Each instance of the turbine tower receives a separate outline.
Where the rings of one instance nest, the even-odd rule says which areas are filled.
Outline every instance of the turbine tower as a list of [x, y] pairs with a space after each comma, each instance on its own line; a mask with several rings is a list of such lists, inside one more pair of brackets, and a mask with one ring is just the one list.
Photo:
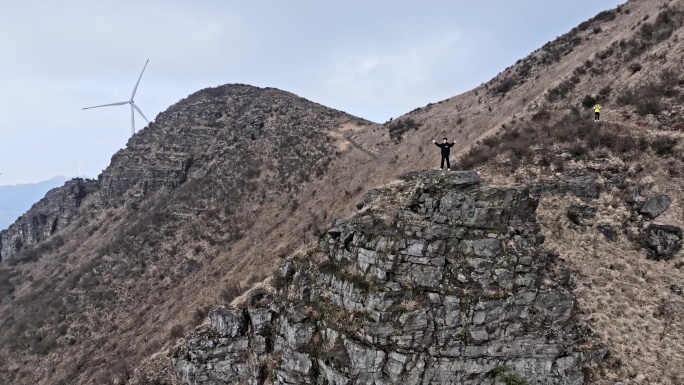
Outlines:
[[130, 100], [126, 101], [108, 104], [89, 107], [83, 108], [83, 110], [88, 109], [103, 107], [130, 104], [131, 106], [131, 127], [132, 135], [136, 134], [135, 133], [135, 122], [134, 115], [136, 110], [149, 124], [149, 121], [138, 107], [134, 102], [134, 97], [143, 74], [146, 67], [150, 59], [147, 59], [144, 67], [136, 83], [131, 95]]

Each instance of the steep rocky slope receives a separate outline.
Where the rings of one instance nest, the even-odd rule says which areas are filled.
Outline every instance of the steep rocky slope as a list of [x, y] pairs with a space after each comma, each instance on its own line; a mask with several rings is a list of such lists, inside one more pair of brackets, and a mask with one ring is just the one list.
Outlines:
[[0, 230], [6, 229], [13, 223], [33, 205], [44, 197], [46, 193], [55, 188], [63, 186], [68, 179], [62, 176], [58, 176], [48, 180], [32, 183], [28, 183], [12, 185], [6, 185], [0, 186]]
[[[682, 1], [659, 2], [635, 0], [598, 16], [550, 43], [474, 90], [414, 111], [381, 127], [276, 90], [233, 85], [199, 91], [158, 116], [152, 125], [134, 136], [99, 179], [97, 190], [84, 196], [75, 211], [54, 210], [72, 215], [53, 232], [29, 224], [42, 213], [33, 211], [2, 236], [13, 238], [3, 252], [19, 264], [0, 264], [0, 377], [9, 383], [46, 384], [122, 383], [156, 371], [158, 381], [176, 381], [171, 372], [172, 343], [204, 320], [211, 306], [228, 304], [240, 293], [271, 274], [282, 258], [318, 239], [330, 219], [351, 215], [365, 190], [389, 182], [405, 172], [437, 166], [430, 138], [456, 137], [460, 154], [473, 149], [459, 167], [477, 167], [485, 183], [499, 186], [542, 185], [538, 216], [546, 243], [571, 267], [578, 304], [576, 320], [597, 332], [610, 353], [596, 375], [596, 383], [681, 384], [681, 296], [681, 254], [676, 245], [678, 232], [672, 227], [652, 228], [652, 224], [682, 228], [681, 140], [672, 130], [681, 129], [681, 64], [683, 57]], [[602, 96], [605, 125], [581, 124], [589, 114], [580, 105], [586, 94]], [[664, 193], [672, 199], [668, 208], [654, 219], [638, 213], [645, 199]], [[647, 250], [670, 250], [668, 258], [647, 259]], [[33, 233], [51, 235], [50, 239], [31, 238]]]
[[[95, 181], [71, 181], [63, 188], [54, 191], [2, 235], [3, 257], [6, 261], [1, 267], [0, 373], [12, 383], [109, 383], [129, 378], [137, 361], [201, 320], [208, 305], [232, 299], [243, 286], [267, 276], [277, 263], [278, 256], [313, 238], [313, 232], [328, 215], [313, 209], [322, 205], [311, 189], [301, 198], [299, 188], [321, 184], [332, 163], [344, 150], [344, 134], [369, 123], [279, 90], [232, 85], [201, 91], [177, 103], [129, 141], [128, 147], [114, 155], [111, 166]], [[333, 201], [321, 208], [335, 209]]]
[[[541, 196], [540, 221], [548, 246], [573, 270], [571, 278], [579, 304], [578, 322], [589, 327], [608, 350], [591, 383], [604, 384], [682, 384], [684, 302], [681, 297], [683, 277], [681, 255], [683, 215], [681, 200], [684, 150], [682, 144], [682, 84], [681, 72], [684, 8], [681, 1], [666, 2], [631, 1], [621, 7], [600, 14], [506, 70], [490, 82], [467, 93], [416, 110], [385, 125], [402, 158], [392, 152], [384, 159], [416, 168], [431, 166], [430, 139], [444, 135], [457, 138], [465, 153], [458, 168], [477, 167], [488, 183], [512, 186], [532, 182]], [[595, 125], [582, 103], [588, 95], [604, 104], [603, 123]], [[351, 137], [368, 148], [386, 146], [360, 133]]]
[[530, 195], [530, 188], [494, 188], [481, 185], [475, 172], [432, 172], [412, 173], [388, 187], [371, 191], [362, 211], [348, 220], [337, 220], [317, 248], [284, 263], [272, 284], [281, 289], [274, 292], [259, 289], [249, 292], [249, 301], [232, 308], [211, 310], [207, 329], [190, 335], [174, 357], [175, 371], [183, 383], [194, 384], [308, 384], [395, 383], [418, 384], [584, 384], [586, 371], [602, 352], [591, 348], [587, 332], [576, 325], [577, 306], [563, 264], [541, 247], [543, 240], [535, 215], [537, 200]]
[[611, 358], [596, 382], [602, 384], [681, 384], [684, 380], [681, 368], [684, 363], [684, 301], [681, 288], [684, 281], [682, 254], [684, 215], [682, 204], [684, 187], [684, 135], [680, 132], [635, 125], [627, 121], [599, 123], [577, 120], [570, 115], [555, 121], [552, 117], [536, 122], [521, 122], [509, 127], [500, 135], [488, 138], [462, 158], [459, 167], [475, 167], [486, 181], [502, 185], [534, 182], [542, 193], [538, 213], [547, 246], [564, 259], [572, 270], [580, 309], [579, 322], [589, 327], [603, 340]]
[[[66, 183], [63, 187], [53, 189], [47, 193], [45, 197], [33, 206], [27, 213], [23, 215], [8, 229], [0, 232], [0, 261], [14, 258], [18, 252], [23, 249], [31, 248], [46, 240], [68, 225], [71, 220], [77, 213], [78, 209], [86, 196], [98, 190], [97, 181], [76, 179]], [[36, 257], [39, 250], [33, 250], [24, 257]]]

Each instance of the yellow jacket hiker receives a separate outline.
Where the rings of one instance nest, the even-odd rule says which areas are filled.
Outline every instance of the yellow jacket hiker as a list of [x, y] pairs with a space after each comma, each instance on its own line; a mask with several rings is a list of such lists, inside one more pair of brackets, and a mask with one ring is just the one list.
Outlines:
[[595, 113], [595, 122], [598, 122], [599, 120], [600, 112], [602, 107], [601, 105], [597, 103], [593, 108]]

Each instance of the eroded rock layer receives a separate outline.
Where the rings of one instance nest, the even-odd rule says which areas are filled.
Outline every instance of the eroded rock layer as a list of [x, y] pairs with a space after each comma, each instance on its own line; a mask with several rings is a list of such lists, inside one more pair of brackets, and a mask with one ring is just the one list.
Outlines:
[[402, 181], [370, 192], [364, 208], [352, 219], [336, 221], [319, 242], [318, 248], [285, 262], [273, 281], [274, 291], [252, 290], [244, 304], [210, 312], [210, 325], [187, 336], [185, 344], [176, 352], [173, 362], [177, 377], [185, 384], [456, 384], [584, 384], [587, 365], [600, 355], [586, 344], [587, 333], [575, 324], [576, 303], [564, 268], [541, 246], [543, 242], [535, 216], [537, 201], [526, 187], [497, 188], [480, 185], [477, 173], [428, 171], [406, 175]]

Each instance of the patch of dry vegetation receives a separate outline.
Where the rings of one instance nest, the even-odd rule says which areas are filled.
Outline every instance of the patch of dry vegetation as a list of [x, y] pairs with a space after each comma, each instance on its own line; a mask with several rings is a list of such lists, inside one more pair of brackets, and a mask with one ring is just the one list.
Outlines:
[[[618, 381], [628, 384], [661, 384], [676, 385], [684, 383], [684, 373], [681, 369], [684, 365], [684, 322], [682, 310], [675, 314], [668, 309], [672, 306], [684, 309], [684, 301], [681, 296], [671, 292], [670, 286], [684, 284], [684, 266], [681, 255], [670, 261], [657, 262], [646, 259], [644, 250], [620, 233], [616, 242], [610, 242], [594, 227], [583, 233], [573, 228], [565, 215], [569, 206], [575, 200], [568, 197], [548, 197], [542, 199], [537, 213], [546, 239], [546, 246], [556, 252], [574, 272], [573, 280], [581, 309], [580, 320], [594, 331], [610, 354], [601, 374], [599, 384], [612, 384]], [[604, 200], [598, 203], [602, 210], [596, 221], [620, 228], [623, 221], [629, 217], [631, 211], [622, 204], [617, 209], [607, 208], [611, 203]]]
[[[131, 377], [138, 360], [162, 349], [172, 337], [204, 321], [209, 306], [223, 304], [273, 271], [280, 259], [316, 239], [318, 231], [333, 218], [350, 214], [366, 189], [387, 183], [405, 172], [438, 166], [439, 153], [429, 140], [447, 137], [457, 141], [453, 157], [470, 151], [472, 144], [481, 141], [460, 164], [461, 168], [478, 167], [486, 181], [521, 183], [589, 168], [628, 173], [627, 183], [653, 193], [664, 192], [675, 198], [671, 208], [657, 220], [681, 226], [684, 166], [678, 134], [658, 132], [655, 128], [682, 129], [682, 80], [676, 76], [663, 83], [667, 69], [678, 75], [683, 51], [681, 2], [662, 3], [641, 0], [601, 13], [510, 67], [489, 82], [470, 92], [414, 110], [384, 127], [363, 122], [314, 104], [302, 106], [287, 99], [282, 103], [265, 102], [254, 111], [241, 95], [231, 95], [226, 86], [207, 89], [168, 110], [169, 124], [162, 136], [143, 142], [137, 134], [130, 146], [146, 154], [140, 164], [171, 165], [187, 161], [188, 153], [167, 135], [178, 132], [194, 149], [215, 142], [226, 146], [207, 146], [191, 162], [207, 162], [202, 175], [191, 173], [182, 188], [171, 187], [154, 196], [127, 191], [119, 204], [100, 211], [97, 202], [88, 202], [61, 242], [39, 246], [40, 253], [25, 252], [26, 262], [11, 268], [0, 268], [0, 325], [12, 340], [2, 346], [0, 378], [11, 383], [112, 383]], [[598, 308], [598, 321], [588, 321], [600, 335], [618, 342], [609, 346], [616, 368], [608, 368], [607, 378], [620, 378], [624, 383], [674, 384], [679, 352], [675, 322], [664, 338], [650, 344], [644, 331], [633, 334], [641, 351], [655, 354], [662, 366], [642, 365], [628, 342], [629, 330], [644, 327], [638, 306], [646, 307], [650, 331], [664, 331], [666, 307], [657, 307], [653, 299], [670, 298], [659, 283], [645, 285], [640, 280], [674, 279], [681, 286], [681, 254], [669, 262], [646, 261], [622, 233], [613, 245], [596, 234], [596, 225], [612, 224], [615, 228], [634, 213], [617, 193], [602, 193], [597, 221], [585, 235], [568, 226], [566, 211], [566, 202], [542, 201], [540, 212], [548, 242], [562, 253], [577, 242], [590, 252], [573, 252], [563, 257], [580, 272], [577, 278], [581, 296], [587, 314]], [[584, 95], [601, 95], [606, 123], [595, 126], [580, 104]], [[210, 107], [213, 97], [237, 109], [225, 115]], [[621, 291], [613, 303], [601, 287]], [[316, 119], [337, 122], [319, 132]], [[273, 148], [264, 154], [258, 151], [268, 138]], [[249, 152], [232, 148], [248, 142]], [[151, 168], [147, 177], [160, 178]], [[613, 257], [613, 269], [603, 261]], [[283, 116], [294, 105], [295, 114]], [[113, 164], [128, 155], [116, 155]], [[645, 90], [650, 98], [637, 98]], [[287, 129], [298, 126], [298, 134]]]
[[[599, 371], [596, 384], [611, 385], [618, 381], [628, 384], [651, 384], [678, 385], [684, 382], [684, 298], [670, 289], [672, 285], [684, 286], [684, 262], [681, 251], [670, 261], [654, 261], [646, 258], [646, 251], [635, 239], [639, 231], [652, 222], [684, 227], [684, 134], [645, 129], [628, 123], [601, 123], [576, 121], [567, 115], [557, 120], [549, 118], [539, 122], [522, 122], [482, 141], [459, 161], [459, 168], [475, 167], [482, 172], [484, 181], [506, 184], [557, 181], [580, 172], [595, 173], [602, 188], [598, 199], [579, 198], [572, 195], [556, 195], [542, 192], [538, 215], [546, 239], [545, 246], [554, 252], [574, 271], [573, 280], [581, 309], [580, 320], [594, 331], [598, 340], [608, 349], [609, 355]], [[651, 222], [636, 212], [644, 199], [657, 194], [668, 194], [673, 202], [667, 211]], [[570, 207], [595, 207], [596, 216], [590, 219], [580, 218]], [[643, 199], [636, 206], [626, 202], [627, 188], [636, 188]], [[607, 228], [614, 230], [615, 239], [611, 240], [601, 231]], [[619, 175], [614, 182], [602, 178]]]

